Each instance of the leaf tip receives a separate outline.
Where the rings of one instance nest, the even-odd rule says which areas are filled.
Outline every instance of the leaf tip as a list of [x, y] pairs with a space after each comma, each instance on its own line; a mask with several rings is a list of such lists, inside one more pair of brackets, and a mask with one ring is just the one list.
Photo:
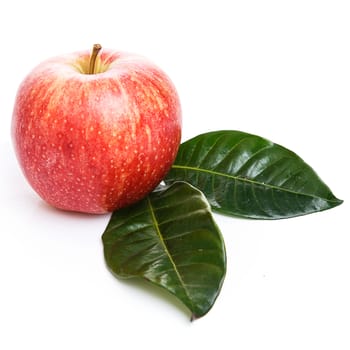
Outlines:
[[190, 322], [192, 322], [198, 319], [199, 318], [201, 317], [196, 315], [197, 314], [192, 313], [191, 315]]
[[345, 201], [336, 197], [334, 197], [331, 202], [332, 203], [331, 207], [335, 207], [340, 205]]
[[339, 199], [337, 197], [337, 205], [341, 205], [344, 201], [345, 200]]

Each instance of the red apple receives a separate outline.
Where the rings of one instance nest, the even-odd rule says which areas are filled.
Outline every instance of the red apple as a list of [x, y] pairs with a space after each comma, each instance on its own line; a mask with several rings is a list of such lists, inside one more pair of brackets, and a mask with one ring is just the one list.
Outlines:
[[131, 204], [143, 198], [159, 184], [170, 168], [178, 151], [181, 135], [181, 109], [178, 95], [173, 84], [165, 73], [145, 58], [137, 55], [103, 49], [95, 44], [93, 52], [78, 52], [49, 59], [36, 67], [25, 79], [19, 87], [13, 112], [12, 133], [16, 154], [25, 176], [32, 187], [45, 201], [55, 207], [66, 210], [90, 213], [106, 213]]

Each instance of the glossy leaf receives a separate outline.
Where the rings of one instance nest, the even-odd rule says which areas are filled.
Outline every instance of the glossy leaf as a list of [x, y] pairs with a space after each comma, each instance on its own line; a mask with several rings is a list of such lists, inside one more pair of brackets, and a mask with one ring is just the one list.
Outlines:
[[203, 191], [212, 206], [213, 210], [230, 215], [260, 219], [278, 219], [307, 214], [331, 208], [343, 203], [336, 198], [327, 186], [317, 175], [312, 168], [303, 161], [298, 155], [283, 147], [261, 137], [238, 131], [217, 131], [200, 135], [181, 144], [177, 157], [170, 171], [165, 180], [167, 184], [181, 180], [186, 181]]
[[134, 205], [114, 212], [103, 235], [104, 252], [107, 265], [117, 276], [125, 278], [140, 277], [166, 289], [180, 300], [192, 311], [192, 318], [201, 317], [209, 311], [218, 296], [224, 279], [226, 268], [226, 259], [224, 243], [220, 232], [212, 217], [209, 204], [202, 193], [192, 186], [184, 182], [177, 182], [170, 186], [164, 186], [156, 190], [147, 197]]

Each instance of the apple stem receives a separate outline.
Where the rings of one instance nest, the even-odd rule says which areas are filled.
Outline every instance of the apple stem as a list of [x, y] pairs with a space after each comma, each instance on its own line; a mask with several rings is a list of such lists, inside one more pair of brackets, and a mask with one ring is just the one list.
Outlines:
[[95, 71], [96, 59], [100, 50], [102, 49], [102, 46], [99, 44], [94, 44], [93, 47], [92, 52], [90, 57], [89, 70], [89, 74], [95, 74]]

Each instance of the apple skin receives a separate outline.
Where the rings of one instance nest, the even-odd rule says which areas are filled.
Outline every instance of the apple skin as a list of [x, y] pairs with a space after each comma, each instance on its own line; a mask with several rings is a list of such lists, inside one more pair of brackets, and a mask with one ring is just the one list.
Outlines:
[[25, 176], [32, 188], [50, 205], [65, 210], [99, 214], [113, 211], [139, 201], [157, 186], [169, 170], [176, 156], [181, 139], [181, 108], [177, 91], [168, 76], [150, 61], [138, 55], [106, 49], [102, 49], [96, 60], [96, 69], [94, 74], [87, 74], [90, 57], [90, 52], [84, 51], [52, 58], [39, 64], [22, 82], [17, 93], [12, 120], [12, 137], [17, 158]]

